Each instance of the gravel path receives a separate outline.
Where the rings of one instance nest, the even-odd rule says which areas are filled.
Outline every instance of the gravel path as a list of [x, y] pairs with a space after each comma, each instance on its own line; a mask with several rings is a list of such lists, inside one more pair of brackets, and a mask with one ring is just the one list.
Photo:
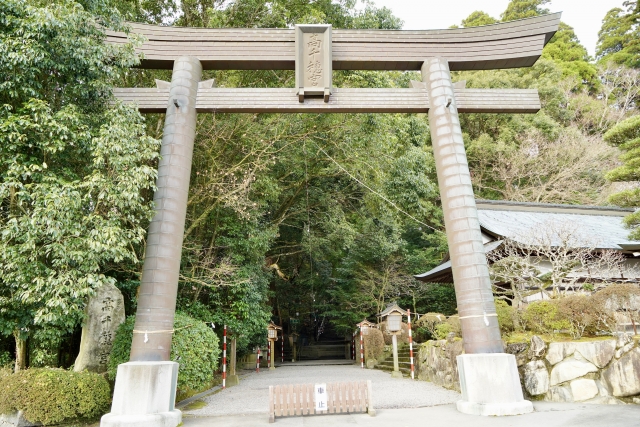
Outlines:
[[240, 371], [240, 384], [201, 398], [207, 405], [198, 409], [183, 411], [186, 416], [209, 416], [268, 413], [268, 386], [274, 385], [368, 380], [372, 381], [372, 392], [374, 400], [374, 408], [387, 409], [425, 407], [452, 403], [460, 399], [460, 394], [437, 386], [429, 382], [406, 379], [392, 379], [389, 373], [378, 370], [363, 369], [355, 365], [329, 366], [295, 366], [290, 365], [277, 368], [274, 372], [263, 368], [259, 374], [254, 371]]

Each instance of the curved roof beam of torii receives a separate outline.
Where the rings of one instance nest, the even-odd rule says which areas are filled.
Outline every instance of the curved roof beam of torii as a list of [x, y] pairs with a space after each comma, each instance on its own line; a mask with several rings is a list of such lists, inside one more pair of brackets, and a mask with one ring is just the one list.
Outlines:
[[[332, 29], [333, 70], [419, 70], [426, 57], [442, 57], [447, 58], [451, 71], [512, 68], [532, 66], [541, 55], [543, 47], [557, 31], [560, 20], [560, 12], [526, 19], [478, 27], [437, 30], [360, 30]], [[228, 28], [214, 29], [202, 28], [166, 27], [143, 24], [131, 23], [131, 32], [143, 34], [147, 39], [139, 51], [145, 53], [140, 68], [157, 69], [172, 69], [174, 59], [184, 55], [197, 57], [205, 69], [234, 69], [243, 70], [266, 69], [295, 69], [295, 29], [250, 29]], [[113, 43], [127, 42], [126, 34], [107, 31], [107, 41]]]

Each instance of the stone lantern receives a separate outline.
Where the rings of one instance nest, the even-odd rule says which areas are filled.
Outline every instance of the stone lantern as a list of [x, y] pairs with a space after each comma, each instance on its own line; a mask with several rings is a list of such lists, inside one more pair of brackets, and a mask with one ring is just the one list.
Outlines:
[[375, 327], [375, 324], [371, 322], [366, 319], [363, 320], [363, 321], [357, 324], [357, 325], [360, 329], [363, 335], [368, 335], [369, 333], [369, 329]]
[[395, 303], [388, 306], [384, 311], [379, 314], [382, 322], [386, 320], [387, 324], [386, 331], [392, 335], [394, 369], [391, 374], [393, 378], [402, 378], [402, 374], [399, 370], [397, 343], [397, 337], [402, 331], [402, 318], [407, 315], [407, 312], [399, 307]]
[[376, 326], [375, 324], [369, 321], [365, 318], [364, 320], [357, 324], [357, 326], [360, 330], [360, 345], [361, 363], [361, 367], [364, 368], [364, 335], [369, 335], [369, 329]]
[[275, 361], [275, 342], [278, 338], [278, 331], [283, 329], [272, 322], [270, 322], [267, 328], [269, 344], [270, 353], [271, 357], [269, 369], [273, 370], [275, 367], [274, 359]]

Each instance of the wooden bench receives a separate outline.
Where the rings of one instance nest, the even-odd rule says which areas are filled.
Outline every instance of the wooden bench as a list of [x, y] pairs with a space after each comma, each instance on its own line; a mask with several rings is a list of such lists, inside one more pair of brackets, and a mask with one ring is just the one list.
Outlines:
[[302, 384], [273, 386], [269, 386], [269, 423], [275, 422], [275, 417], [312, 415], [366, 412], [371, 416], [375, 416], [375, 411], [372, 402], [372, 389], [371, 380], [366, 381], [330, 383], [326, 383], [327, 401], [328, 410], [316, 411], [315, 406], [315, 399], [314, 384]]

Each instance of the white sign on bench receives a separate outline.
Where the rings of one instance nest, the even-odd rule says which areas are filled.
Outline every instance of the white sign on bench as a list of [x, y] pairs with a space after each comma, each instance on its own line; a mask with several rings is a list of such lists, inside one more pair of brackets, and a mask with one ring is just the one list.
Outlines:
[[316, 412], [323, 411], [328, 411], [328, 400], [327, 395], [328, 395], [327, 391], [326, 382], [321, 384], [315, 384], [314, 388], [315, 394], [315, 408]]
[[366, 412], [371, 416], [375, 416], [375, 411], [372, 404], [371, 381], [367, 381], [318, 384], [302, 384], [275, 386], [269, 386], [269, 422], [275, 422], [275, 417], [290, 416], [299, 416], [319, 414], [332, 414]]

